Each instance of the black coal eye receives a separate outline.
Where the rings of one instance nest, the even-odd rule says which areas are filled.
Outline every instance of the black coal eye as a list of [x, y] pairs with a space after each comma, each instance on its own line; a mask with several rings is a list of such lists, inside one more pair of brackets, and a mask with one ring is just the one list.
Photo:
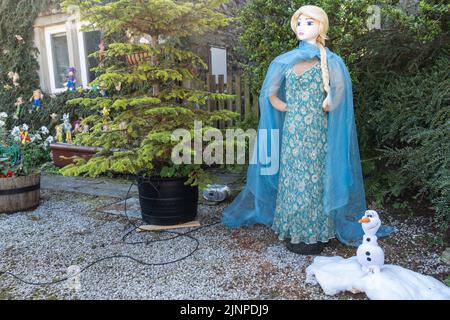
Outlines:
[[368, 217], [372, 218], [372, 215], [368, 215]]

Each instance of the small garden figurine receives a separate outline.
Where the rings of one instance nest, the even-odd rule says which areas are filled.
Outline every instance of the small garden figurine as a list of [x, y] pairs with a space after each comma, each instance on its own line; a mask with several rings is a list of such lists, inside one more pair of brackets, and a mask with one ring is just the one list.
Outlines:
[[63, 141], [63, 130], [62, 125], [57, 125], [56, 127], [55, 125], [56, 133], [56, 140], [58, 143], [62, 143]]
[[19, 82], [18, 82], [20, 78], [19, 74], [16, 72], [9, 71], [7, 75], [10, 80], [12, 80], [14, 86], [18, 87], [19, 86]]
[[50, 114], [50, 128], [53, 128], [57, 126], [58, 124], [58, 114], [54, 113]]
[[81, 123], [83, 119], [80, 119], [74, 122], [74, 128], [73, 132], [76, 134], [77, 133], [85, 133], [89, 131], [89, 125]]
[[98, 88], [100, 89], [100, 94], [101, 92], [102, 97], [108, 97], [108, 93], [106, 89], [106, 84], [103, 80], [101, 83], [100, 81], [100, 84]]
[[33, 91], [33, 95], [30, 98], [30, 102], [32, 102], [30, 113], [33, 111], [38, 111], [41, 109], [42, 105], [43, 94], [42, 93], [40, 89], [38, 89]]
[[381, 225], [381, 221], [378, 214], [375, 210], [366, 210], [364, 215], [358, 222], [362, 224], [362, 227], [364, 231], [363, 241], [361, 245], [357, 248], [357, 257], [358, 261], [362, 266], [362, 270], [366, 273], [370, 272], [375, 273], [379, 272], [384, 263], [384, 253], [382, 249], [378, 244], [376, 234]]
[[70, 122], [70, 117], [68, 113], [65, 113], [63, 116], [63, 121], [62, 128], [65, 134], [67, 143], [72, 143], [72, 126]]
[[110, 110], [105, 106], [102, 111], [103, 119], [103, 131], [106, 132], [110, 129], [109, 128], [108, 124], [109, 120]]
[[16, 111], [13, 117], [13, 118], [17, 120], [20, 116], [22, 112], [22, 106], [24, 103], [23, 99], [22, 97], [18, 97], [14, 105], [16, 106]]
[[75, 92], [76, 90], [76, 84], [77, 80], [75, 76], [76, 69], [74, 67], [70, 67], [69, 70], [66, 86], [67, 86], [67, 91], [71, 91]]
[[28, 129], [28, 127], [25, 123], [21, 128], [20, 126], [20, 130], [19, 134], [20, 140], [22, 143], [23, 144], [27, 144], [25, 143], [30, 142], [30, 139]]

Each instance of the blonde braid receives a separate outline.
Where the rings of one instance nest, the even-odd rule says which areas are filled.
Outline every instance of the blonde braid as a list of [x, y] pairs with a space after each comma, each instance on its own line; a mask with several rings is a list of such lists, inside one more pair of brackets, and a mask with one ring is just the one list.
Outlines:
[[322, 44], [323, 39], [320, 38], [322, 37], [318, 37], [317, 42], [318, 46], [320, 50], [321, 60], [321, 68], [324, 87], [325, 93], [326, 91], [326, 98], [324, 99], [322, 107], [324, 111], [328, 111], [329, 105], [330, 84], [329, 83], [329, 71], [327, 61], [327, 54], [323, 42]]

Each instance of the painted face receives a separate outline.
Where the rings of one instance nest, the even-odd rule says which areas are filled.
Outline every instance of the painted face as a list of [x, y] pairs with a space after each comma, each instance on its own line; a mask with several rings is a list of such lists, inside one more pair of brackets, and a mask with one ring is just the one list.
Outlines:
[[319, 35], [319, 26], [320, 22], [319, 21], [312, 18], [306, 16], [302, 14], [302, 15], [299, 16], [297, 24], [297, 36], [299, 40], [306, 41], [315, 41]]

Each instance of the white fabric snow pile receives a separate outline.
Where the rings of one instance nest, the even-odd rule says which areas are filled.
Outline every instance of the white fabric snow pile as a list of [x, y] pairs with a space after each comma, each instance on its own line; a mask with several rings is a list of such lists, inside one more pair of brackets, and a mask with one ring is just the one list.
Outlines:
[[340, 292], [347, 291], [357, 291], [364, 292], [369, 299], [380, 300], [450, 300], [450, 288], [444, 284], [430, 276], [423, 275], [401, 267], [393, 265], [382, 265], [380, 273], [370, 273], [366, 274], [362, 271], [361, 266], [358, 262], [356, 257], [345, 259], [339, 256], [333, 257], [325, 257], [317, 256], [314, 261], [306, 270], [307, 278], [306, 282], [314, 285], [319, 284], [327, 295], [334, 295]]

